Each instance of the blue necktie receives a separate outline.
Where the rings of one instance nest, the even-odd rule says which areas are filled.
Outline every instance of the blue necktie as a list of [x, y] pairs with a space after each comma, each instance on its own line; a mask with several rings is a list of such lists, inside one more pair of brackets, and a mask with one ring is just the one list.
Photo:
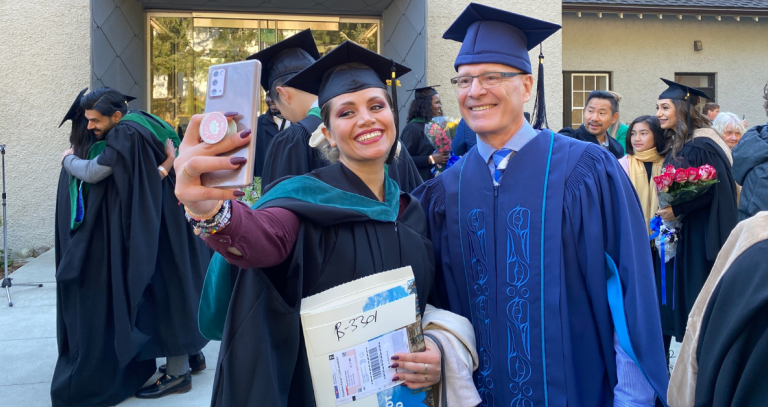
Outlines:
[[494, 176], [495, 183], [499, 183], [505, 169], [506, 165], [500, 168], [500, 165], [505, 158], [511, 154], [512, 150], [510, 149], [500, 149], [493, 153], [492, 157], [495, 169]]

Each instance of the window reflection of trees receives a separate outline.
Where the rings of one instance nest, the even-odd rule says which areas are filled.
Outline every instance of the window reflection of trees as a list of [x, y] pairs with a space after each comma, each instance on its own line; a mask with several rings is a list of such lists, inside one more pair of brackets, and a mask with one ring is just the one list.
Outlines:
[[[378, 50], [378, 24], [349, 22], [329, 23], [320, 23], [293, 21], [281, 21], [229, 20], [234, 22], [247, 21], [249, 26], [261, 28], [240, 28], [195, 26], [195, 19], [190, 17], [151, 17], [151, 49], [150, 74], [152, 82], [151, 112], [176, 126], [186, 127], [190, 116], [204, 110], [208, 68], [213, 65], [244, 60], [247, 56], [293, 35], [306, 28], [313, 28], [313, 36], [322, 56], [347, 39], [374, 51]], [[262, 112], [268, 108], [263, 104]]]

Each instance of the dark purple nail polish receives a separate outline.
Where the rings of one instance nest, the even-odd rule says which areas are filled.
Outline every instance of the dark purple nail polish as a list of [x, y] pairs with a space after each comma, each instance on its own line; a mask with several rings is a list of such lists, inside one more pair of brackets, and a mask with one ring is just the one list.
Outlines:
[[233, 193], [235, 197], [241, 197], [245, 196], [245, 192], [237, 190], [238, 191], [234, 191]]
[[407, 387], [407, 385], [408, 384], [404, 383], [399, 384], [404, 387]]
[[395, 368], [399, 367], [399, 363], [394, 363], [389, 367], [391, 368]]
[[239, 165], [243, 164], [247, 162], [247, 159], [243, 157], [235, 157], [230, 159], [231, 164], [235, 165]]
[[224, 116], [229, 117], [233, 117], [238, 115], [238, 112], [234, 112], [230, 111], [224, 113]]
[[399, 376], [395, 375], [394, 377], [393, 375], [392, 381], [397, 381], [399, 380]]
[[243, 139], [248, 137], [251, 133], [251, 129], [246, 129], [248, 130], [243, 131], [240, 136]]
[[399, 360], [399, 356], [397, 355], [393, 356], [392, 355], [391, 360]]

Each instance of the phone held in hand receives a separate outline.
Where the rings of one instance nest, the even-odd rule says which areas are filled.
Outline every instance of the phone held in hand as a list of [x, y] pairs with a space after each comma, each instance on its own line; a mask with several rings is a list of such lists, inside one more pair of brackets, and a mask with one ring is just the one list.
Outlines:
[[220, 112], [239, 112], [232, 120], [236, 123], [237, 133], [250, 128], [252, 136], [248, 144], [239, 148], [220, 155], [228, 157], [245, 157], [248, 161], [235, 170], [225, 170], [202, 174], [201, 181], [204, 186], [234, 189], [249, 186], [253, 180], [257, 128], [257, 120], [260, 114], [260, 88], [261, 64], [257, 59], [210, 66], [209, 70], [205, 109], [205, 113]]

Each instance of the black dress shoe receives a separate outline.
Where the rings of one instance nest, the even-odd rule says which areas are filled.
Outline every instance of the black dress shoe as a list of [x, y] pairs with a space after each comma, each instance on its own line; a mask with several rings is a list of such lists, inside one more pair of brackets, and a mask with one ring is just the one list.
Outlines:
[[135, 398], [148, 399], [157, 399], [173, 393], [185, 393], [190, 391], [192, 387], [191, 374], [188, 372], [180, 376], [175, 376], [163, 375], [153, 384], [138, 390], [135, 394]]
[[[206, 364], [205, 357], [202, 351], [201, 351], [196, 354], [190, 355], [188, 358], [190, 369], [192, 373], [197, 373], [202, 371], [206, 369]], [[158, 372], [162, 374], [166, 374], [166, 365], [164, 364], [158, 368]]]

